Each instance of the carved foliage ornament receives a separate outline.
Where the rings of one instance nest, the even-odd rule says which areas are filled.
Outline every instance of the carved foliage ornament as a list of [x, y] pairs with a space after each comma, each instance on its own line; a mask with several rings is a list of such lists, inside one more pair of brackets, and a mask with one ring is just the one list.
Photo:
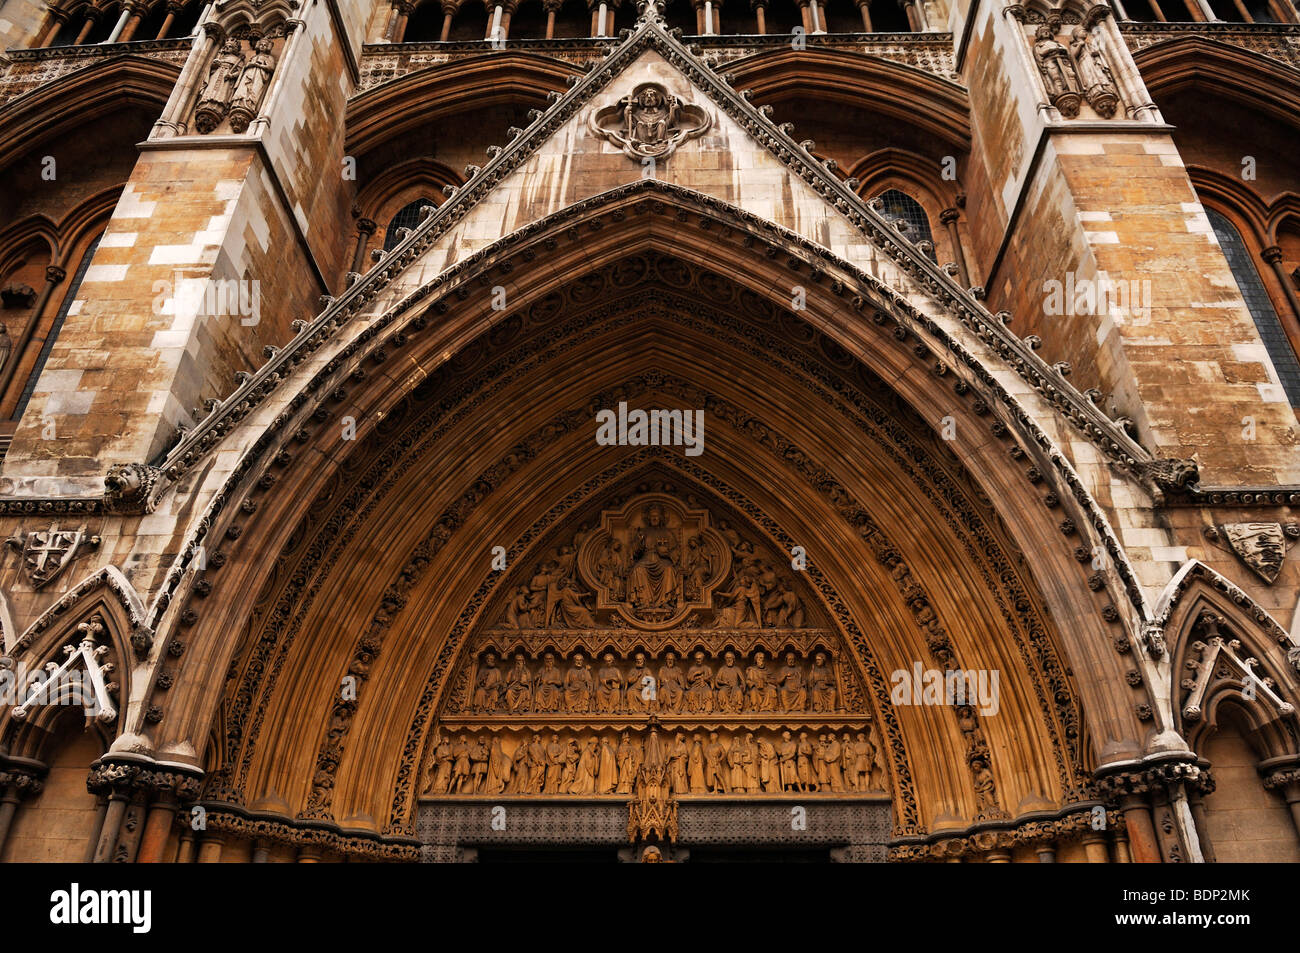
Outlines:
[[597, 109], [590, 114], [589, 123], [593, 133], [619, 147], [629, 157], [635, 159], [666, 159], [685, 141], [702, 135], [710, 126], [712, 121], [708, 112], [697, 106], [685, 103], [658, 83], [646, 82], [636, 86], [629, 95], [623, 97], [613, 104]]

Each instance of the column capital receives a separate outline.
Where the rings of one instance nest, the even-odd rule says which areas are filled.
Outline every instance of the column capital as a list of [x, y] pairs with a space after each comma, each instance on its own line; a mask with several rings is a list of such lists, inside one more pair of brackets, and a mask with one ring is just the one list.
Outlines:
[[51, 265], [46, 267], [45, 275], [46, 281], [52, 284], [58, 284], [65, 280], [67, 275], [66, 269], [56, 265]]
[[1276, 264], [1282, 260], [1283, 254], [1282, 249], [1277, 245], [1272, 245], [1262, 249], [1260, 254], [1263, 260], [1271, 265]]
[[[948, 225], [954, 223], [958, 220], [960, 213], [958, 209], [954, 207], [950, 207], [941, 211], [939, 217], [941, 224]], [[869, 0], [863, 0], [864, 3], [869, 3]]]
[[378, 227], [376, 222], [368, 218], [362, 217], [357, 219], [357, 228], [360, 233], [366, 235], [371, 235], [375, 233]]

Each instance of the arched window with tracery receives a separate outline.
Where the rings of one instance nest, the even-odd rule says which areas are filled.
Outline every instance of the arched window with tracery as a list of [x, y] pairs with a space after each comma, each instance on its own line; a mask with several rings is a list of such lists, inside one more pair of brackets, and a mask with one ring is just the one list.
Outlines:
[[386, 252], [395, 247], [400, 241], [398, 230], [404, 228], [414, 229], [421, 222], [421, 207], [436, 204], [431, 198], [422, 196], [399, 209], [392, 218], [386, 227], [383, 247]]
[[1225, 215], [1208, 207], [1206, 212], [1217, 239], [1287, 396], [1293, 407], [1300, 408], [1300, 361], [1281, 323], [1274, 305], [1252, 260], [1251, 253], [1237, 228]]
[[932, 260], [937, 260], [933, 247], [933, 237], [929, 219], [921, 205], [913, 198], [900, 190], [891, 188], [877, 195], [882, 205], [881, 212], [891, 222], [901, 220], [907, 223], [906, 237], [914, 243], [923, 241], [931, 243], [931, 250], [927, 253]]

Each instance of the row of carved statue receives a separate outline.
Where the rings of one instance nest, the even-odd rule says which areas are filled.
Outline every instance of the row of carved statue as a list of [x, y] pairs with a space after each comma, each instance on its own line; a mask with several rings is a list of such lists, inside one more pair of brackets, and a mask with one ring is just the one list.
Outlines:
[[1033, 51], [1051, 102], [1065, 117], [1073, 118], [1079, 114], [1081, 102], [1085, 99], [1098, 114], [1107, 118], [1113, 116], [1119, 103], [1119, 96], [1111, 71], [1104, 54], [1093, 37], [1081, 26], [1073, 26], [1068, 49], [1056, 39], [1053, 25], [1042, 24], [1036, 28]]
[[630, 795], [648, 752], [661, 751], [666, 782], [672, 795], [729, 794], [759, 795], [789, 793], [854, 794], [882, 791], [885, 777], [881, 750], [872, 731], [834, 733], [783, 732], [678, 733], [662, 742], [653, 728], [642, 745], [640, 733], [623, 732], [621, 736], [593, 734], [523, 734], [516, 737], [438, 735], [422, 789], [426, 796], [515, 795]]
[[252, 57], [245, 58], [242, 40], [233, 36], [227, 38], [209, 66], [207, 77], [197, 96], [194, 118], [195, 129], [205, 134], [213, 131], [225, 119], [234, 133], [243, 133], [257, 115], [275, 69], [274, 41], [270, 36], [250, 37], [248, 41], [252, 47]]
[[546, 713], [631, 715], [661, 713], [701, 715], [780, 712], [789, 713], [828, 713], [838, 711], [836, 674], [825, 652], [814, 652], [810, 665], [801, 662], [795, 652], [787, 652], [780, 668], [769, 665], [765, 652], [757, 651], [747, 666], [729, 649], [715, 667], [703, 651], [695, 651], [688, 666], [679, 664], [675, 652], [666, 652], [658, 669], [652, 669], [645, 653], [635, 652], [630, 669], [624, 670], [609, 651], [594, 669], [581, 651], [574, 654], [566, 671], [561, 671], [554, 652], [546, 652], [539, 668], [531, 668], [522, 652], [517, 652], [512, 669], [503, 672], [494, 653], [486, 653], [479, 665], [468, 701], [468, 711], [483, 714], [513, 714]]

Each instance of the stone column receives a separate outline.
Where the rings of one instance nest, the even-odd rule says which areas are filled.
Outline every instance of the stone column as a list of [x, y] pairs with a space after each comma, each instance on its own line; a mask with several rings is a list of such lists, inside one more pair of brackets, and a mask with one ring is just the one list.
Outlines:
[[968, 289], [971, 285], [964, 253], [957, 225], [959, 211], [955, 208], [947, 208], [940, 212], [940, 221], [947, 229], [953, 249], [954, 260], [957, 265], [962, 287]]
[[[116, 38], [116, 42], [130, 42], [144, 17], [144, 9], [127, 4], [124, 9], [125, 20], [119, 34]], [[111, 37], [109, 42], [114, 41]]]
[[365, 251], [371, 236], [377, 231], [377, 224], [372, 220], [363, 217], [357, 219], [357, 228], [358, 232], [351, 271], [362, 273], [365, 269], [363, 268]]
[[547, 15], [545, 39], [553, 39], [556, 16], [561, 4], [561, 0], [543, 0], [543, 7]]
[[101, 762], [93, 767], [87, 786], [94, 793], [107, 796], [107, 807], [93, 855], [93, 863], [112, 863], [121, 833], [121, 826], [129, 804], [134, 795], [140, 768], [133, 765], [110, 762]]
[[0, 772], [0, 852], [2, 852], [18, 805], [22, 799], [39, 795], [43, 788], [43, 783], [34, 773], [24, 770], [11, 767]]
[[1281, 248], [1276, 245], [1272, 245], [1262, 250], [1261, 255], [1264, 261], [1270, 265], [1288, 300], [1296, 321], [1300, 321], [1300, 300], [1294, 287], [1282, 264], [1283, 254]]
[[396, 12], [396, 16], [392, 27], [391, 38], [392, 43], [403, 43], [409, 15], [413, 12], [414, 6], [413, 0], [398, 0], [393, 4]]
[[224, 836], [219, 833], [205, 834], [200, 842], [198, 856], [198, 863], [219, 863], [224, 843]]
[[259, 839], [254, 841], [251, 858], [251, 863], [265, 863], [269, 861], [270, 846], [269, 842]]
[[1102, 832], [1095, 832], [1083, 837], [1082, 842], [1088, 863], [1108, 863], [1109, 859], [1105, 837]]
[[869, 12], [870, 0], [860, 0], [857, 4], [860, 12], [863, 24], [863, 32], [869, 33], [874, 32]]
[[85, 17], [82, 28], [74, 41], [73, 45], [82, 45], [97, 21], [101, 13], [93, 8], [88, 8]]
[[38, 48], [49, 48], [69, 18], [69, 13], [60, 9], [50, 9], [47, 21], [35, 43]]
[[767, 5], [767, 0], [750, 0], [751, 8], [755, 14], [757, 25], [757, 32], [761, 35], [766, 35], [766, 24], [765, 20]]
[[167, 13], [159, 29], [155, 39], [160, 40], [165, 38], [175, 19], [183, 10], [184, 6], [183, 0], [170, 0], [167, 4]]
[[199, 795], [200, 781], [197, 776], [173, 771], [146, 771], [141, 778], [152, 798], [145, 822], [137, 859], [137, 863], [153, 863], [164, 862], [166, 848], [177, 813], [183, 803], [191, 802]]
[[1275, 771], [1267, 776], [1264, 783], [1265, 788], [1269, 790], [1279, 790], [1286, 801], [1297, 833], [1300, 838], [1300, 768], [1291, 767]]

